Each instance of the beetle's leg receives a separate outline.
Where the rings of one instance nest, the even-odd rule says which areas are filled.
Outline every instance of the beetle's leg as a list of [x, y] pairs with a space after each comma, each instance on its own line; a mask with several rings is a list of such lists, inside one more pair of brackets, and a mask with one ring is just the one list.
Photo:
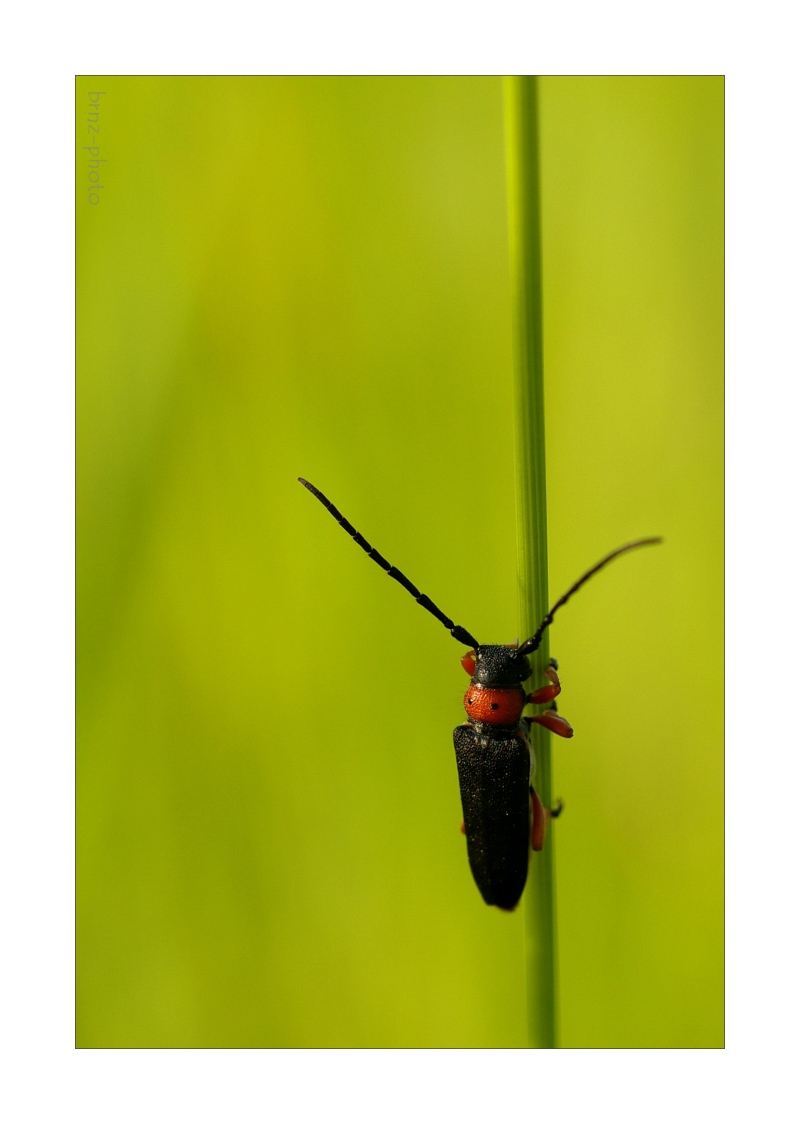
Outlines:
[[550, 702], [558, 696], [561, 692], [561, 687], [554, 660], [546, 670], [545, 674], [547, 678], [551, 680], [550, 684], [539, 688], [531, 693], [528, 697], [529, 702], [536, 705], [542, 704]]
[[528, 701], [535, 705], [551, 703], [550, 708], [542, 714], [536, 715], [527, 719], [529, 723], [537, 722], [559, 736], [569, 738], [573, 737], [573, 730], [569, 723], [557, 713], [557, 706], [554, 700], [561, 692], [561, 686], [557, 671], [557, 663], [552, 659], [544, 674], [551, 680], [551, 684], [540, 688], [528, 695]]
[[461, 834], [466, 835], [466, 827], [465, 822], [462, 818], [460, 829]]
[[563, 802], [559, 800], [556, 807], [549, 809], [545, 809], [533, 786], [530, 786], [532, 813], [531, 846], [534, 851], [541, 851], [543, 847], [548, 825], [551, 819], [557, 818], [563, 810]]
[[531, 722], [538, 723], [559, 736], [566, 738], [571, 738], [574, 732], [569, 722], [556, 712], [554, 708], [541, 714], [530, 717]]
[[531, 846], [534, 851], [541, 851], [543, 847], [547, 826], [547, 822], [544, 808], [540, 799], [533, 786], [530, 786], [530, 791], [532, 807], [532, 815]]
[[476, 654], [475, 649], [468, 651], [462, 658], [461, 661], [462, 666], [470, 677], [475, 673]]

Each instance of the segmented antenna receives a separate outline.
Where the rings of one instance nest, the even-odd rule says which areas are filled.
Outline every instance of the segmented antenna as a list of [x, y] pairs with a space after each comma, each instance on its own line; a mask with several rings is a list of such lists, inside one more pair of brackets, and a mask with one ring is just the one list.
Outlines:
[[299, 482], [314, 495], [353, 539], [389, 576], [393, 578], [414, 597], [417, 602], [445, 626], [457, 641], [477, 649], [479, 645], [476, 639], [463, 627], [457, 625], [448, 617], [399, 570], [388, 562], [349, 522], [328, 499], [325, 495], [304, 478], [298, 478]]
[[520, 645], [519, 652], [526, 655], [536, 651], [540, 645], [543, 634], [552, 622], [555, 612], [567, 602], [588, 580], [614, 559], [622, 554], [645, 545], [658, 544], [664, 540], [660, 537], [651, 537], [637, 540], [622, 546], [609, 554], [583, 575], [553, 606], [549, 611], [533, 636]]

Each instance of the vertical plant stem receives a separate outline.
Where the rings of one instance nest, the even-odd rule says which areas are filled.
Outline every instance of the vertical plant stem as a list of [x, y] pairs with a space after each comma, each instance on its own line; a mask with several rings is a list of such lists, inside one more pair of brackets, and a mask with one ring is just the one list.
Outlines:
[[[504, 78], [510, 251], [513, 315], [517, 481], [518, 572], [520, 605], [520, 639], [531, 636], [548, 611], [548, 581], [542, 329], [542, 290], [538, 115], [538, 79], [532, 76], [513, 76]], [[556, 1047], [555, 927], [553, 831], [549, 830], [543, 851], [532, 854], [525, 898], [529, 1045], [533, 1048]], [[550, 733], [536, 723], [531, 730], [536, 766], [534, 784], [546, 808], [551, 806]], [[531, 658], [534, 686], [545, 684], [544, 671], [550, 659], [546, 632], [541, 647]]]

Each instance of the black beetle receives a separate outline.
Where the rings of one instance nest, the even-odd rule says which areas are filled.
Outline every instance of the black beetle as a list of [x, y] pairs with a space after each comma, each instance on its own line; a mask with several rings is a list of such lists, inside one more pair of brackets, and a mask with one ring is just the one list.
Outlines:
[[[532, 637], [517, 645], [481, 645], [468, 631], [449, 618], [399, 570], [382, 557], [323, 494], [304, 478], [298, 478], [367, 554], [446, 627], [458, 642], [472, 646], [460, 662], [470, 676], [470, 685], [463, 699], [469, 721], [455, 728], [454, 739], [469, 863], [476, 883], [485, 902], [510, 912], [517, 905], [526, 884], [530, 847], [541, 851], [549, 821], [560, 813], [561, 805], [545, 810], [530, 780], [536, 767], [531, 753], [530, 728], [535, 721], [561, 737], [572, 737], [572, 728], [557, 711], [555, 699], [561, 690], [556, 660], [552, 660], [545, 673], [550, 682], [528, 694], [522, 685], [532, 674], [528, 655], [536, 651], [557, 610], [598, 571], [619, 555], [645, 545], [661, 543], [660, 537], [643, 538], [617, 548], [585, 573], [551, 608]], [[523, 710], [529, 704], [548, 706], [543, 712], [524, 717]]]

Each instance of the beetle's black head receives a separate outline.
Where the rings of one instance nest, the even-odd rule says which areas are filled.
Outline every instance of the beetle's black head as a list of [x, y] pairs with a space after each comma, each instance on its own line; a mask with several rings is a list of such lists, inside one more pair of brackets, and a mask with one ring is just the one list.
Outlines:
[[528, 658], [516, 648], [503, 645], [483, 645], [476, 650], [475, 669], [472, 678], [473, 682], [486, 686], [497, 687], [509, 687], [520, 686], [531, 674], [531, 668]]

